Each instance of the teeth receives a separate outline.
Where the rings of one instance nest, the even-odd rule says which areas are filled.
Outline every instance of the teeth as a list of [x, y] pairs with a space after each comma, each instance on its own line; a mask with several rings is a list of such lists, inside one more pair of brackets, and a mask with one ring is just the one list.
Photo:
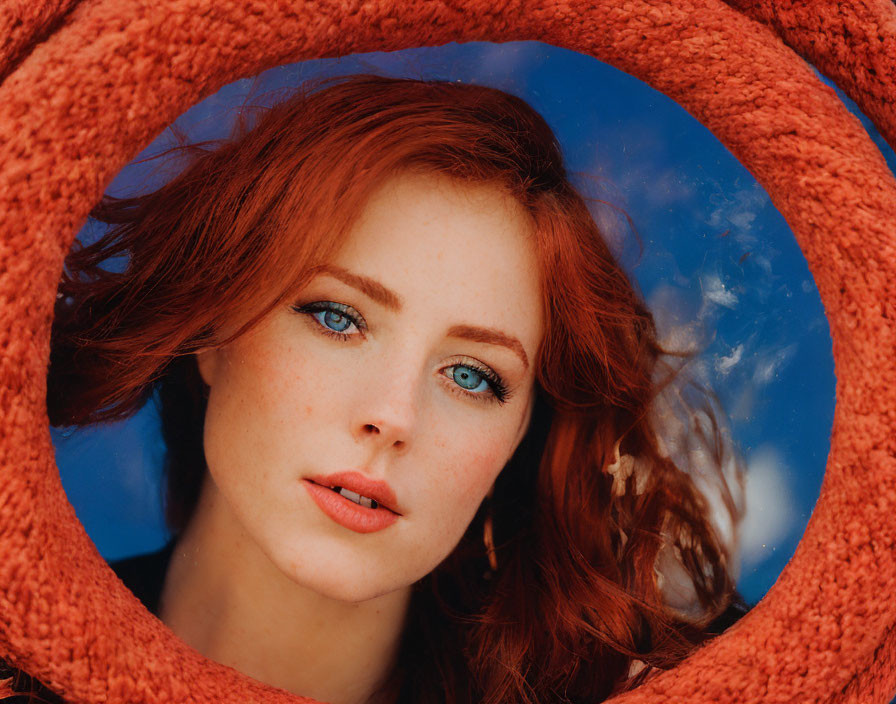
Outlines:
[[333, 490], [345, 497], [360, 505], [370, 508], [377, 508], [378, 504], [375, 500], [362, 496], [345, 488], [336, 486], [338, 487], [333, 487]]

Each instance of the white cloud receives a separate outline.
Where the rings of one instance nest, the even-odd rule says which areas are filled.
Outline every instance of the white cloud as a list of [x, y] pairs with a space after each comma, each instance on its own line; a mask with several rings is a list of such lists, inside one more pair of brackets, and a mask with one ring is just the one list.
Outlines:
[[793, 343], [784, 347], [769, 354], [763, 355], [757, 355], [756, 363], [753, 375], [753, 382], [756, 384], [765, 384], [771, 381], [791, 358], [795, 355], [798, 344]]
[[786, 477], [788, 469], [779, 451], [771, 445], [762, 445], [747, 458], [746, 486], [746, 514], [740, 529], [741, 558], [744, 567], [751, 567], [765, 560], [775, 548], [793, 529], [796, 512], [795, 506]]
[[726, 287], [717, 274], [709, 274], [701, 278], [701, 288], [703, 293], [704, 303], [704, 308], [706, 301], [729, 308], [734, 308], [738, 300], [736, 295]]
[[732, 351], [730, 355], [726, 356], [718, 356], [715, 361], [714, 365], [717, 373], [723, 376], [727, 375], [740, 361], [742, 357], [744, 349], [744, 345], [739, 343]]
[[708, 224], [715, 228], [722, 229], [731, 229], [731, 234], [738, 243], [746, 247], [751, 247], [759, 243], [759, 238], [750, 231], [760, 212], [769, 201], [768, 195], [760, 185], [754, 182], [750, 187], [735, 191], [729, 194], [722, 192], [713, 195], [710, 200], [719, 206], [711, 213], [707, 219]]
[[757, 213], [744, 210], [743, 211], [735, 212], [729, 214], [728, 218], [732, 225], [742, 230], [749, 229], [757, 216]]

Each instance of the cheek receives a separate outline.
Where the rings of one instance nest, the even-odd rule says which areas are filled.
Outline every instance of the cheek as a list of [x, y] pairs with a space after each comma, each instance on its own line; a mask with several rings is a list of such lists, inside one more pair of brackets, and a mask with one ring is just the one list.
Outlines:
[[313, 413], [310, 399], [316, 398], [314, 391], [307, 393], [307, 385], [314, 377], [306, 378], [293, 358], [273, 343], [260, 344], [252, 337], [241, 343], [233, 345], [221, 359], [221, 365], [210, 394], [205, 423], [206, 453], [223, 458], [229, 457], [243, 461], [248, 457], [270, 457], [291, 434], [291, 428]]
[[284, 423], [310, 418], [320, 411], [322, 404], [314, 399], [326, 398], [326, 389], [334, 384], [334, 376], [321, 369], [315, 357], [294, 344], [289, 344], [279, 335], [260, 336], [249, 345], [238, 350], [231, 358], [231, 386], [240, 397], [231, 400], [246, 410], [250, 410], [270, 422]]
[[487, 490], [492, 484], [508, 458], [505, 458], [506, 442], [493, 441], [489, 442], [484, 442], [471, 453], [470, 464], [478, 484]]
[[507, 461], [508, 443], [500, 432], [483, 432], [480, 426], [480, 431], [464, 444], [458, 445], [457, 436], [442, 439], [437, 446], [438, 451], [451, 457], [450, 463], [452, 470], [441, 475], [445, 478], [439, 490], [445, 495], [454, 495], [459, 504], [475, 509], [481, 501]]

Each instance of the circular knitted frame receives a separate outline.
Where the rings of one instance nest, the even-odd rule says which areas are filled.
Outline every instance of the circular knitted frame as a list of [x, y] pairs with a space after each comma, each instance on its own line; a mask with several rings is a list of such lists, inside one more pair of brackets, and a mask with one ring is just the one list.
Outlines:
[[63, 258], [93, 205], [119, 170], [181, 113], [225, 84], [280, 64], [321, 57], [477, 40], [536, 40], [586, 53], [637, 77], [678, 102], [719, 138], [762, 185], [793, 230], [818, 286], [832, 332], [837, 385], [831, 449], [819, 500], [797, 552], [767, 595], [745, 618], [678, 666], [614, 701], [624, 702], [884, 702], [896, 691], [894, 517], [896, 513], [896, 256], [896, 181], [860, 124], [800, 57], [812, 62], [858, 103], [892, 145], [896, 134], [896, 6], [889, 0], [836, 1], [602, 0], [246, 0], [34, 0], [0, 6], [0, 280], [0, 654], [73, 702], [187, 702], [306, 701], [198, 655], [148, 612], [114, 575], [86, 534], [64, 493], [54, 459], [45, 406], [50, 327]]

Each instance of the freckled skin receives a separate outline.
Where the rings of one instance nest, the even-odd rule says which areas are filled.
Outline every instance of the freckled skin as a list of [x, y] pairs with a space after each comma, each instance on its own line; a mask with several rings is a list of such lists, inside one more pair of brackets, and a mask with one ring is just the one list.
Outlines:
[[[215, 504], [215, 525], [231, 526], [245, 536], [238, 549], [261, 552], [290, 581], [334, 599], [359, 602], [410, 586], [437, 566], [454, 548], [525, 431], [530, 413], [534, 373], [508, 348], [445, 336], [451, 325], [466, 324], [498, 329], [519, 339], [532, 363], [543, 332], [539, 282], [529, 222], [520, 206], [493, 186], [459, 184], [444, 177], [405, 174], [388, 181], [373, 197], [333, 263], [356, 274], [372, 278], [397, 293], [405, 304], [400, 312], [391, 311], [330, 275], [318, 275], [294, 302], [334, 301], [353, 307], [364, 319], [370, 330], [345, 342], [322, 334], [320, 321], [287, 305], [274, 311], [256, 330], [225, 347], [198, 353], [199, 368], [210, 389], [204, 440], [211, 481], [221, 498]], [[353, 469], [390, 483], [405, 514], [391, 526], [376, 533], [358, 534], [331, 521], [310, 498], [301, 481], [304, 476]], [[507, 404], [485, 402], [450, 390], [464, 391], [443, 369], [472, 360], [497, 372], [513, 391]]]

